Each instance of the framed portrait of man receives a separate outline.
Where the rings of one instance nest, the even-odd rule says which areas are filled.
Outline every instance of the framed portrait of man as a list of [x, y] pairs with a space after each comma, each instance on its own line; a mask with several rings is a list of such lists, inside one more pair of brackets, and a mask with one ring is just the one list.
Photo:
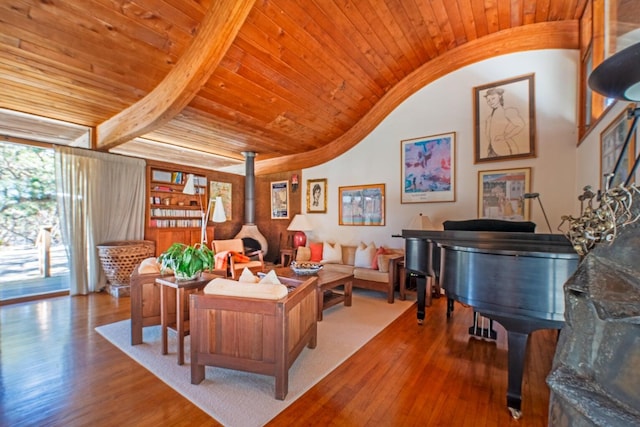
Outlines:
[[474, 88], [474, 115], [475, 163], [535, 157], [535, 111], [534, 88], [534, 74], [523, 76], [491, 83]]
[[326, 213], [327, 209], [327, 178], [322, 179], [311, 179], [307, 180], [307, 213]]

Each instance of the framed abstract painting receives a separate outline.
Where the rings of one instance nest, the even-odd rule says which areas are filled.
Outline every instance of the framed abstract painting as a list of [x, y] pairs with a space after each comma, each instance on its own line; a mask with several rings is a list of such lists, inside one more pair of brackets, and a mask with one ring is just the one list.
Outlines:
[[401, 203], [450, 202], [455, 201], [455, 142], [456, 136], [455, 132], [410, 139], [401, 141], [401, 175], [402, 180], [401, 197]]

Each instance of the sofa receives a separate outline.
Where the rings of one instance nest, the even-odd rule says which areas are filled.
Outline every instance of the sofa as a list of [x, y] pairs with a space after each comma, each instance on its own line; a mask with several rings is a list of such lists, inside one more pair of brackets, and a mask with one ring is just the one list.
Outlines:
[[[280, 283], [272, 286], [265, 284], [236, 282], [229, 279], [215, 279], [205, 287], [203, 292], [190, 295], [191, 349], [191, 384], [198, 384], [205, 379], [205, 365], [275, 376], [275, 399], [284, 400], [288, 391], [288, 371], [305, 346], [315, 349], [317, 342], [317, 308], [316, 297], [317, 277], [311, 277], [304, 281], [278, 277]], [[278, 291], [277, 287], [282, 287], [284, 291]]]
[[323, 269], [329, 271], [337, 271], [353, 274], [354, 278], [352, 283], [354, 287], [383, 292], [387, 297], [388, 303], [394, 303], [395, 289], [399, 282], [398, 263], [404, 259], [404, 249], [390, 248], [382, 246], [378, 247], [372, 242], [368, 244], [362, 243], [355, 245], [343, 245], [339, 243], [325, 242], [311, 242], [305, 247], [301, 247], [297, 249], [295, 258], [297, 262], [319, 262], [323, 265]]

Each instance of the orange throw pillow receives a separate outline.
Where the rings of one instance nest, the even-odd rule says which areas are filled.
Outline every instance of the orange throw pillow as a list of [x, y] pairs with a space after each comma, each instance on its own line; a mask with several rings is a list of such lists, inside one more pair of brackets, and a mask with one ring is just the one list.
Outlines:
[[382, 255], [387, 254], [385, 248], [381, 247], [379, 248], [378, 248], [373, 259], [371, 268], [375, 270], [378, 270], [378, 255]]
[[233, 256], [234, 262], [241, 263], [246, 263], [250, 261], [250, 258], [247, 256], [243, 254], [235, 253], [233, 253]]
[[321, 242], [319, 243], [311, 243], [310, 242], [309, 247], [311, 251], [311, 256], [310, 261], [315, 262], [319, 262], [322, 260], [323, 250], [323, 243]]

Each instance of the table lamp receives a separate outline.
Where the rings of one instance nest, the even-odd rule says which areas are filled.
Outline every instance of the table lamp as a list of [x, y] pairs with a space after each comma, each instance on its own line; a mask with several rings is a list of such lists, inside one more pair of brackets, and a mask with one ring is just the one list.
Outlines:
[[305, 246], [307, 237], [304, 232], [313, 230], [305, 215], [300, 214], [296, 214], [294, 218], [286, 230], [296, 232], [293, 237], [293, 247], [296, 249], [301, 246]]
[[428, 216], [421, 213], [413, 217], [409, 225], [408, 229], [413, 230], [434, 230], [436, 229], [432, 222]]

